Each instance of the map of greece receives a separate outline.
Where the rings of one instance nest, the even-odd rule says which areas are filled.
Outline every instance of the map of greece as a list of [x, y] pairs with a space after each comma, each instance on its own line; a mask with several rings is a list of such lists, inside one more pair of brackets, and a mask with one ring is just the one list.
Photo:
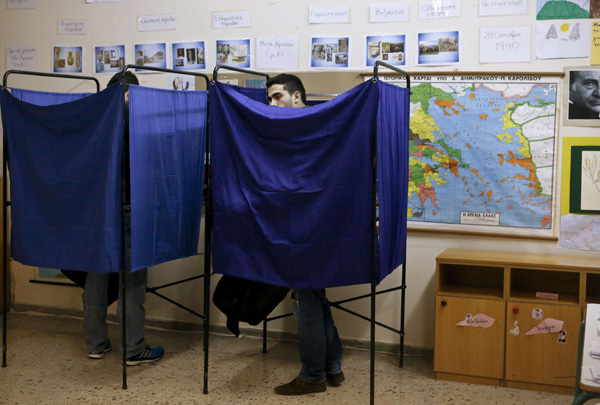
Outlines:
[[557, 82], [544, 83], [540, 76], [529, 82], [524, 78], [495, 78], [477, 81], [459, 77], [442, 78], [432, 81], [413, 81], [410, 110], [409, 179], [408, 220], [421, 222], [549, 229], [552, 225], [554, 163], [555, 159]]

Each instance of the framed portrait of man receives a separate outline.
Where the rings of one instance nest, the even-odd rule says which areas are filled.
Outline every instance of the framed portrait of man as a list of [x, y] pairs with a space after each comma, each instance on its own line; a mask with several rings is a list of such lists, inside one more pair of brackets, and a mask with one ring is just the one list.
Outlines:
[[563, 99], [564, 125], [571, 126], [600, 126], [600, 68], [588, 67], [565, 67], [565, 73]]

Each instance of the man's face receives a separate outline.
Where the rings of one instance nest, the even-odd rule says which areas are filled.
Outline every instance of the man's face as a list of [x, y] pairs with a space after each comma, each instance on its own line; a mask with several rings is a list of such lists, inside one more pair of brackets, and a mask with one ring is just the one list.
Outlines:
[[571, 88], [570, 101], [579, 107], [600, 114], [600, 70], [595, 70], [593, 71], [583, 71], [579, 72], [579, 76], [575, 82], [571, 84]]
[[293, 107], [291, 108], [305, 107], [301, 100], [300, 92], [295, 92], [292, 96], [288, 91], [284, 89], [284, 85], [280, 84], [274, 84], [268, 88], [267, 93], [269, 105], [279, 107]]

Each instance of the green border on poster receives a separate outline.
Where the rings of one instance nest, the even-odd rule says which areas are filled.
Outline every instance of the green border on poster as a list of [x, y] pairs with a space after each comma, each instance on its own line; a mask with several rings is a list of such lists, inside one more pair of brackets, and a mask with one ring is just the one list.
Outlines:
[[582, 155], [584, 151], [600, 151], [600, 146], [588, 146], [571, 146], [571, 160], [570, 175], [571, 185], [569, 199], [569, 213], [590, 214], [600, 214], [600, 210], [585, 210], [581, 209], [581, 181], [582, 159]]

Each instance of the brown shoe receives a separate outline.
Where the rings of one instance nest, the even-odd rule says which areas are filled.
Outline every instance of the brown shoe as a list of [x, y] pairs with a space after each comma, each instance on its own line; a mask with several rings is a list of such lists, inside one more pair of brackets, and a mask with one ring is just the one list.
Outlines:
[[326, 373], [326, 381], [332, 386], [340, 386], [341, 384], [345, 379], [345, 377], [342, 371], [338, 372], [340, 373]]
[[315, 383], [309, 382], [300, 378], [301, 377], [297, 377], [290, 382], [286, 384], [275, 387], [274, 390], [277, 394], [284, 395], [303, 395], [313, 393], [322, 392], [326, 391], [326, 381]]

